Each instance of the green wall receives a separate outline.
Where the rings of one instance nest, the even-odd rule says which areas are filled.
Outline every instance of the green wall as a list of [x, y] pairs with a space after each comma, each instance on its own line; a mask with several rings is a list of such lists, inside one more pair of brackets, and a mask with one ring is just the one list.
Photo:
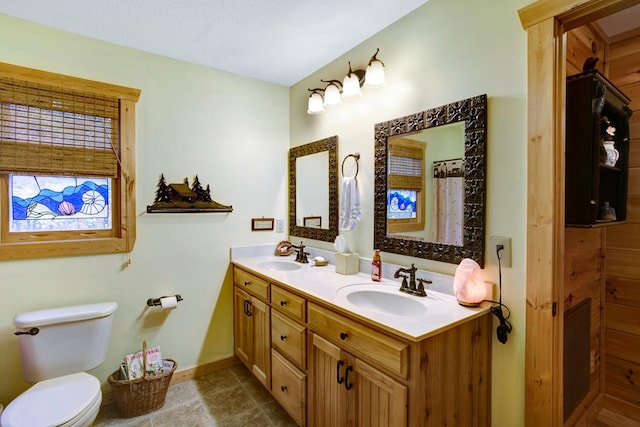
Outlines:
[[[417, 10], [393, 24], [292, 87], [290, 93], [291, 146], [295, 146], [332, 135], [339, 135], [339, 163], [349, 153], [359, 152], [361, 156], [359, 178], [363, 217], [356, 230], [343, 233], [352, 249], [370, 259], [373, 253], [374, 124], [484, 93], [488, 94], [488, 129], [486, 245], [488, 251], [489, 235], [507, 236], [512, 239], [512, 268], [502, 268], [503, 300], [512, 311], [513, 330], [506, 345], [502, 345], [494, 337], [492, 352], [492, 425], [508, 427], [524, 425], [524, 374], [526, 211], [526, 34], [521, 26], [516, 12], [529, 1], [521, 0], [430, 0]], [[386, 66], [387, 85], [377, 89], [364, 88], [361, 97], [343, 100], [342, 105], [319, 115], [307, 115], [307, 88], [324, 87], [320, 79], [342, 79], [348, 70], [348, 61], [356, 68], [364, 68], [377, 47], [381, 49], [378, 57]], [[382, 253], [382, 261], [405, 265], [415, 262], [419, 268], [454, 274], [456, 266], [386, 253]], [[498, 284], [498, 268], [487, 263], [484, 270], [485, 280]], [[327, 243], [324, 248], [331, 249], [333, 244]]]

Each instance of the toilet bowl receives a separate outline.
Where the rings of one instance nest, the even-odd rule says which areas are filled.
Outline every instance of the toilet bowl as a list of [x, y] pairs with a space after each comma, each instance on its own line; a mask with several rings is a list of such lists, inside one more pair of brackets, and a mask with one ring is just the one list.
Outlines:
[[42, 427], [46, 426], [67, 427], [81, 427], [90, 426], [97, 416], [102, 400], [100, 380], [85, 372], [100, 365], [105, 358], [114, 313], [118, 307], [116, 302], [106, 302], [48, 309], [17, 314], [13, 321], [18, 339], [24, 380], [35, 384], [15, 398], [0, 415], [0, 427]]
[[90, 426], [97, 416], [102, 399], [102, 395], [99, 380], [89, 374], [81, 372], [39, 382], [21, 394], [8, 405], [1, 414], [0, 423], [1, 427], [31, 427], [35, 426], [80, 427]]

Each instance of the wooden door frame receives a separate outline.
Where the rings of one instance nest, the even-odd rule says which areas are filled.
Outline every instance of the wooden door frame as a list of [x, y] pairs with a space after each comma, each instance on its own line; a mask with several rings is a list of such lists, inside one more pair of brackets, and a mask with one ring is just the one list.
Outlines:
[[523, 28], [527, 31], [528, 74], [527, 79], [528, 126], [527, 135], [527, 237], [526, 300], [525, 375], [525, 422], [527, 426], [563, 426], [562, 395], [563, 306], [564, 210], [564, 143], [565, 79], [565, 33], [572, 29], [637, 4], [640, 0], [539, 0], [518, 11]]

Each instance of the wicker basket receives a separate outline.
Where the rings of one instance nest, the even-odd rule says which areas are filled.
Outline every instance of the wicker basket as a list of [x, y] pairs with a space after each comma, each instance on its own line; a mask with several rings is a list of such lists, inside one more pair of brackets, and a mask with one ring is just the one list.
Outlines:
[[146, 376], [146, 369], [143, 369], [143, 377], [132, 380], [124, 380], [120, 379], [120, 370], [118, 369], [108, 377], [108, 381], [111, 387], [120, 415], [124, 418], [129, 418], [149, 413], [161, 408], [165, 402], [166, 393], [177, 364], [173, 359], [163, 359], [173, 362], [173, 367], [167, 372], [154, 376]]

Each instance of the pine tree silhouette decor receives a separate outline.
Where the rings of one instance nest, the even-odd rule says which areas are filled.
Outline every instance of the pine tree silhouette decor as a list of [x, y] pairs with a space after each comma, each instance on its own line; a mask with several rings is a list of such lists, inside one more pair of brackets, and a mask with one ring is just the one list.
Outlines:
[[197, 175], [194, 178], [193, 183], [190, 188], [188, 178], [185, 177], [182, 183], [167, 184], [163, 173], [161, 175], [156, 190], [154, 204], [147, 206], [147, 213], [173, 213], [196, 212], [232, 212], [233, 209], [231, 205], [225, 205], [212, 200], [211, 193], [209, 184], [204, 189]]

